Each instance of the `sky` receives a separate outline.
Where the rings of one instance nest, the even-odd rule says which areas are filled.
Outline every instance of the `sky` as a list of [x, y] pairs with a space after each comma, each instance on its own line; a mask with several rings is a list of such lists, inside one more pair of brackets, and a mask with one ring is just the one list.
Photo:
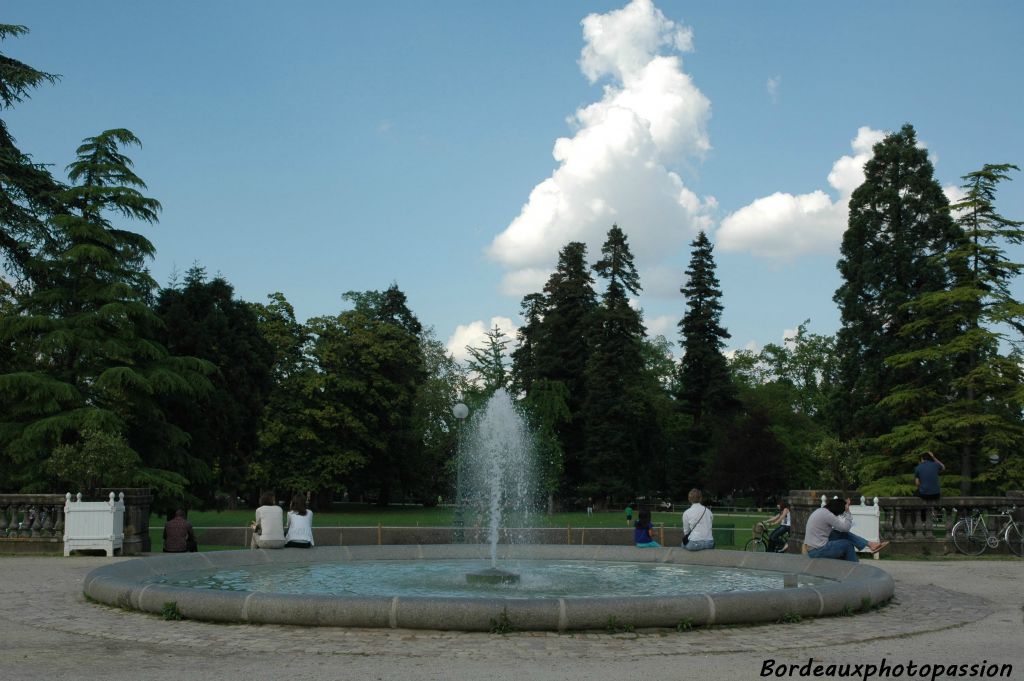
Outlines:
[[[780, 342], [805, 319], [814, 333], [834, 333], [840, 321], [832, 296], [841, 281], [835, 268], [850, 197], [875, 142], [909, 121], [933, 160], [936, 178], [953, 197], [961, 176], [988, 163], [1024, 163], [1024, 134], [1021, 130], [1024, 5], [1012, 1], [706, 2], [665, 0], [472, 2], [464, 0], [294, 3], [236, 0], [141, 3], [128, 0], [4, 0], [4, 22], [28, 26], [31, 34], [3, 42], [2, 53], [62, 78], [37, 90], [30, 100], [2, 114], [20, 147], [61, 177], [81, 139], [111, 128], [130, 128], [144, 145], [127, 152], [163, 210], [158, 226], [132, 225], [157, 245], [151, 272], [164, 286], [196, 263], [231, 282], [240, 298], [258, 302], [283, 291], [301, 320], [345, 310], [342, 293], [400, 286], [416, 316], [459, 358], [495, 324], [514, 337], [523, 295], [541, 290], [564, 244], [584, 240], [593, 264], [609, 228], [616, 223], [629, 238], [644, 289], [638, 300], [649, 332], [676, 342], [685, 301], [679, 292], [695, 235], [705, 229], [714, 244], [730, 350]], [[1008, 217], [1024, 219], [1024, 176], [1000, 191], [997, 207]]]

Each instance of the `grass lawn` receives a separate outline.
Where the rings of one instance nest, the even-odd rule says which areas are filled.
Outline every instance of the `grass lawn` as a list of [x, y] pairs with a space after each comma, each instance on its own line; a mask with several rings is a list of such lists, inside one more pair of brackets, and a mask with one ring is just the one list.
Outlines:
[[[330, 511], [319, 511], [315, 513], [314, 525], [320, 527], [374, 527], [379, 524], [386, 527], [450, 527], [453, 521], [453, 509], [449, 507], [439, 508], [407, 507], [379, 507], [371, 505], [344, 504]], [[531, 517], [530, 524], [536, 527], [613, 528], [627, 528], [624, 513], [617, 511], [596, 512], [589, 518], [585, 512], [568, 512], [549, 515], [538, 513]], [[751, 536], [751, 529], [755, 522], [769, 517], [768, 513], [756, 515], [715, 513], [713, 520], [719, 548], [742, 547]], [[254, 519], [254, 510], [233, 510], [229, 511], [191, 511], [188, 518], [194, 527], [245, 527]], [[657, 526], [662, 525], [667, 528], [681, 527], [681, 510], [670, 512], [652, 512], [652, 522]], [[153, 515], [150, 520], [154, 553], [162, 550], [162, 528], [166, 519]], [[202, 550], [229, 549], [240, 547], [214, 547], [203, 545], [200, 537]], [[466, 524], [471, 525], [471, 520], [467, 517]]]

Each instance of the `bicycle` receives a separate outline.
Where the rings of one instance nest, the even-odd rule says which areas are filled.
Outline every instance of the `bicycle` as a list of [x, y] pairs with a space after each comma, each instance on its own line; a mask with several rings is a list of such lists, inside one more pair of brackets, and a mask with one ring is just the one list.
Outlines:
[[996, 531], [989, 531], [984, 513], [979, 509], [974, 509], [970, 514], [957, 521], [951, 529], [951, 538], [956, 549], [966, 555], [980, 555], [990, 548], [996, 549], [1001, 541], [1005, 541], [1010, 549], [1015, 555], [1024, 557], [1024, 523], [1016, 521], [1012, 516], [1017, 507], [1001, 510], [997, 517], [1007, 518], [1005, 526]]
[[744, 550], [752, 552], [783, 552], [786, 545], [785, 539], [786, 535], [780, 536], [781, 544], [778, 548], [770, 548], [769, 543], [770, 532], [766, 522], [760, 521], [755, 524], [752, 529], [753, 536], [746, 544]]

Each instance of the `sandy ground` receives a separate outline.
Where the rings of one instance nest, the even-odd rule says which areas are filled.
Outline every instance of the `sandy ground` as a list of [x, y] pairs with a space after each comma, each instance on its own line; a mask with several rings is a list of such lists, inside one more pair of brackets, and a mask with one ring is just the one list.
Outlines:
[[[176, 622], [87, 603], [80, 593], [85, 573], [111, 559], [78, 556], [74, 558], [0, 558], [0, 681], [129, 680], [370, 680], [484, 679], [489, 681], [547, 679], [588, 681], [648, 679], [869, 678], [1024, 678], [1024, 561], [977, 561], [959, 562], [883, 561], [874, 564], [891, 573], [898, 585], [894, 602], [880, 611], [845, 617], [806, 620], [798, 623], [617, 634], [512, 633], [508, 635], [390, 630], [356, 630]], [[822, 666], [820, 676], [801, 676], [799, 669], [809, 663]], [[986, 675], [992, 665], [1013, 667], [1009, 676]], [[962, 665], [951, 674], [933, 675], [939, 665]], [[889, 676], [869, 675], [870, 665], [889, 667]], [[970, 665], [986, 665], [972, 677]], [[793, 664], [796, 673], [777, 675]]]

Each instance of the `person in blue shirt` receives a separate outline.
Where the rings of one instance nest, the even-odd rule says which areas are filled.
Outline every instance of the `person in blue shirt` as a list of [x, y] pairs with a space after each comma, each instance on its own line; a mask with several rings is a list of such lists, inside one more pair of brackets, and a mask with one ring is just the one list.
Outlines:
[[635, 545], [639, 548], [647, 548], [660, 547], [659, 543], [653, 540], [651, 533], [653, 526], [651, 519], [651, 514], [649, 510], [644, 509], [639, 512], [638, 519], [634, 526], [634, 537]]
[[922, 453], [920, 462], [914, 470], [916, 490], [914, 494], [923, 500], [935, 501], [940, 499], [940, 490], [939, 475], [945, 468], [944, 464], [930, 451]]

